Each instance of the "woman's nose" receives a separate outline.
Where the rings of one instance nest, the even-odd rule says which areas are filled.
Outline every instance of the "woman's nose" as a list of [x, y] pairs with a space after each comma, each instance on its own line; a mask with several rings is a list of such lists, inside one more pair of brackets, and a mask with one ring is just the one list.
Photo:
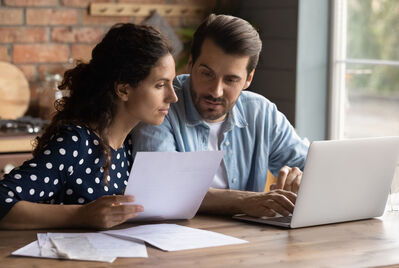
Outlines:
[[178, 101], [178, 98], [173, 87], [174, 86], [170, 86], [168, 92], [168, 94], [167, 99], [166, 97], [168, 103], [174, 103]]

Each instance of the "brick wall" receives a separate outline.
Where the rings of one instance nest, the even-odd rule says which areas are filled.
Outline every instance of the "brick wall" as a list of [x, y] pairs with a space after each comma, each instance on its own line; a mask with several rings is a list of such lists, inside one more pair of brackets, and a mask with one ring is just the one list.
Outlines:
[[[110, 26], [118, 22], [127, 22], [140, 23], [146, 18], [140, 17], [109, 17], [91, 16], [88, 12], [89, 3], [98, 2], [160, 4], [199, 4], [211, 7], [215, 4], [216, 0], [129, 0], [0, 0], [0, 61], [5, 61], [15, 64], [23, 71], [30, 83], [31, 95], [31, 108], [28, 113], [36, 116], [34, 107], [37, 102], [38, 91], [43, 85], [43, 78], [46, 73], [62, 73], [66, 68], [70, 68], [77, 59], [84, 60], [89, 60], [93, 48]], [[176, 29], [182, 27], [198, 25], [203, 18], [196, 16], [188, 17], [167, 17], [169, 24]]]

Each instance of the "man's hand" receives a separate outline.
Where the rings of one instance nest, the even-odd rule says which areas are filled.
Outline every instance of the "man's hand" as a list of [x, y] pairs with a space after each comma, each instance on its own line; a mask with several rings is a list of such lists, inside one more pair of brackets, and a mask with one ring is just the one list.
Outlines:
[[278, 175], [276, 184], [273, 184], [270, 186], [270, 190], [282, 189], [288, 191], [290, 191], [294, 193], [298, 193], [299, 187], [301, 180], [302, 176], [302, 172], [299, 168], [295, 167], [291, 167], [285, 166], [280, 169], [280, 170]]
[[135, 217], [138, 213], [144, 211], [143, 207], [139, 205], [125, 204], [124, 203], [134, 202], [134, 196], [114, 195], [112, 196], [103, 196], [87, 204], [82, 206], [80, 210], [79, 216], [83, 222], [83, 226], [94, 228], [103, 229], [112, 227], [120, 224], [131, 218]]
[[241, 212], [247, 215], [255, 217], [260, 217], [264, 216], [273, 217], [278, 213], [284, 216], [288, 216], [289, 214], [293, 212], [294, 206], [296, 199], [296, 194], [292, 192], [279, 189], [264, 193], [259, 193], [249, 192], [242, 198], [241, 207]]

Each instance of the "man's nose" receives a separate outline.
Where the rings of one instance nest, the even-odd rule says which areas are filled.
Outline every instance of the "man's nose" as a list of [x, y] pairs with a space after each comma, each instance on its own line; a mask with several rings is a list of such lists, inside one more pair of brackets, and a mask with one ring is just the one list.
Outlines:
[[212, 88], [210, 93], [214, 98], [218, 98], [223, 96], [223, 81], [220, 79], [216, 79], [212, 86]]

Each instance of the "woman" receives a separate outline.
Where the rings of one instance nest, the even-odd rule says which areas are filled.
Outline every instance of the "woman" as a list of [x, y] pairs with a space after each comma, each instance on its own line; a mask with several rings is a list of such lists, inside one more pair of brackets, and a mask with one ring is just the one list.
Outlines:
[[143, 211], [143, 206], [133, 205], [134, 197], [122, 195], [127, 183], [132, 162], [130, 144], [127, 137], [132, 128], [141, 121], [151, 124], [161, 124], [168, 111], [169, 104], [177, 101], [172, 84], [175, 73], [175, 67], [170, 48], [159, 32], [150, 27], [131, 24], [117, 24], [107, 33], [103, 39], [92, 51], [92, 59], [88, 64], [80, 63], [73, 69], [66, 71], [60, 89], [67, 90], [68, 95], [56, 103], [57, 112], [42, 136], [38, 138], [33, 158], [11, 172], [0, 181], [0, 228], [11, 229], [61, 228], [74, 227], [107, 228], [117, 225]]

